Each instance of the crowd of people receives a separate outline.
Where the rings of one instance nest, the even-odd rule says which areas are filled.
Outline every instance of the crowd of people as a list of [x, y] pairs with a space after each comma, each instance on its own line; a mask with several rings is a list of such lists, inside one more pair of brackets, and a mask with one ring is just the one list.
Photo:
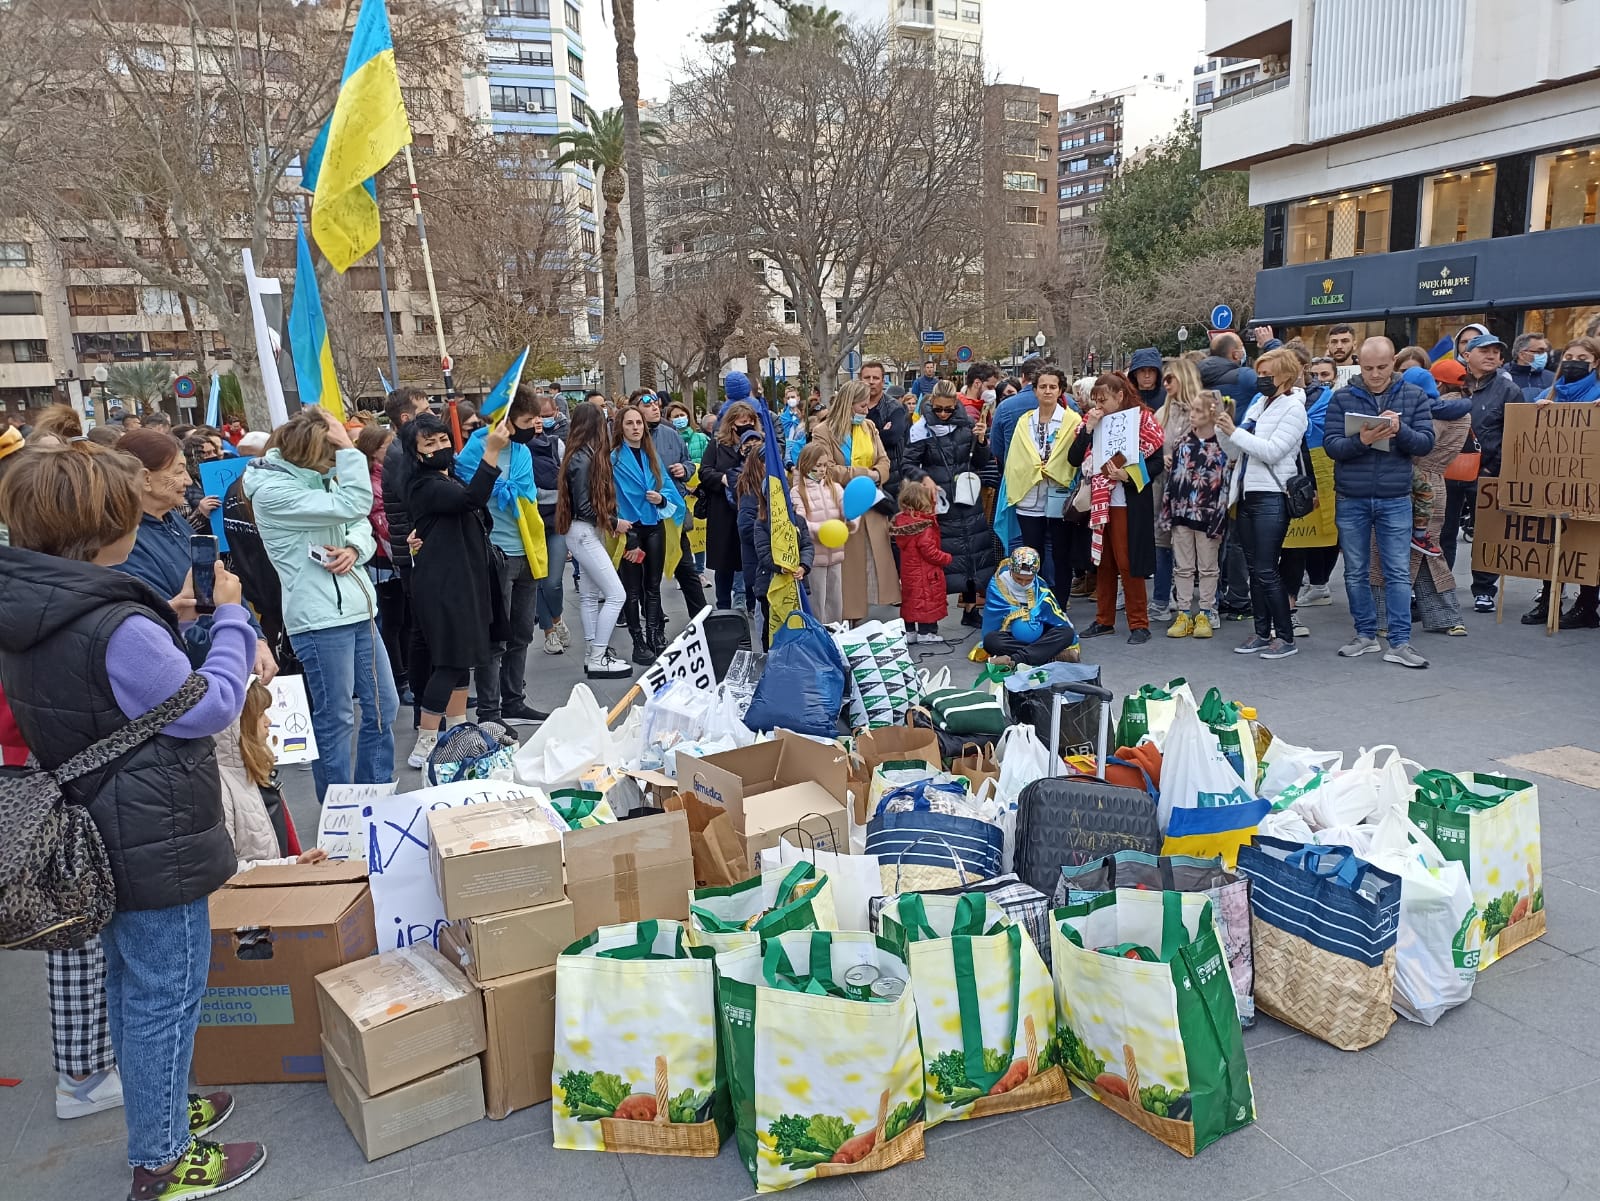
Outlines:
[[[1529, 333], [1509, 346], [1480, 324], [1464, 327], [1447, 358], [1333, 326], [1322, 352], [1260, 332], [1254, 363], [1238, 334], [1220, 333], [1205, 353], [1135, 352], [1126, 369], [1073, 379], [1058, 364], [1030, 359], [1012, 378], [985, 362], [943, 379], [932, 362], [903, 390], [872, 360], [828, 399], [789, 387], [773, 406], [737, 371], [705, 414], [653, 390], [569, 402], [551, 389], [521, 387], [489, 421], [463, 402], [451, 417], [409, 386], [348, 423], [308, 407], [271, 432], [177, 425], [155, 413], [89, 428], [65, 405], [0, 430], [0, 741], [6, 767], [55, 770], [88, 747], [156, 714], [161, 733], [128, 747], [115, 772], [66, 782], [67, 799], [86, 806], [109, 852], [117, 912], [99, 937], [50, 954], [49, 981], [60, 1118], [125, 1106], [135, 1199], [231, 1186], [260, 1168], [264, 1148], [206, 1138], [234, 1107], [229, 1094], [188, 1095], [186, 1081], [211, 941], [205, 896], [247, 863], [305, 860], [279, 793], [267, 737], [268, 684], [284, 669], [303, 675], [317, 738], [316, 786], [393, 780], [396, 720], [412, 708], [412, 767], [426, 766], [442, 731], [462, 721], [541, 722], [527, 692], [528, 652], [582, 653], [586, 677], [621, 680], [660, 656], [671, 636], [661, 589], [675, 583], [690, 615], [706, 604], [766, 612], [768, 585], [780, 571], [802, 582], [821, 621], [858, 622], [897, 606], [910, 642], [944, 644], [952, 596], [976, 658], [1040, 665], [1126, 627], [1129, 645], [1147, 644], [1158, 621], [1169, 638], [1213, 639], [1231, 617], [1253, 623], [1234, 651], [1272, 661], [1296, 654], [1309, 633], [1301, 611], [1331, 602], [1329, 580], [1340, 556], [1355, 631], [1337, 653], [1426, 668], [1412, 629], [1465, 636], [1453, 569], [1460, 537], [1472, 527], [1474, 479], [1455, 468], [1472, 455], [1488, 477], [1499, 471], [1507, 404], [1600, 402], [1600, 340], [1584, 336], [1558, 348]], [[799, 542], [797, 561], [775, 554], [767, 428], [774, 429]], [[197, 595], [191, 539], [222, 524], [229, 546], [207, 596]], [[1327, 545], [1286, 545], [1291, 522], [1331, 513]], [[1600, 594], [1583, 587], [1561, 626], [1600, 629]], [[248, 459], [221, 495], [206, 485], [204, 463]], [[1473, 572], [1472, 607], [1493, 611], [1497, 578]], [[1315, 449], [1332, 461], [1335, 497], [1316, 497]], [[569, 563], [580, 603], [577, 632], [563, 618]], [[844, 497], [864, 479], [877, 499], [860, 513]], [[1543, 622], [1560, 598], [1546, 591], [1524, 621]], [[1093, 604], [1080, 630], [1068, 615], [1075, 599]], [[620, 623], [633, 641], [626, 658], [610, 645]]]

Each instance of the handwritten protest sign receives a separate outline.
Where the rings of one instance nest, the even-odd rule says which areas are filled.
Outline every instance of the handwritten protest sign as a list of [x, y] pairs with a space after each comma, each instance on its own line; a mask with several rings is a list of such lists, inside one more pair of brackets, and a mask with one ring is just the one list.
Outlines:
[[671, 679], [687, 679], [697, 688], [709, 690], [716, 687], [717, 682], [705, 629], [705, 621], [711, 612], [709, 605], [700, 611], [682, 632], [670, 643], [655, 664], [641, 673], [640, 682], [647, 696], [653, 695]]
[[1136, 408], [1103, 415], [1092, 434], [1092, 470], [1096, 473], [1117, 454], [1122, 454], [1125, 462], [1135, 462], [1139, 460], [1139, 436], [1142, 412]]
[[1307, 517], [1291, 520], [1284, 543], [1285, 548], [1334, 546], [1338, 541], [1338, 532], [1335, 519], [1336, 500], [1333, 462], [1321, 447], [1313, 447], [1310, 452], [1317, 488], [1317, 507]]
[[310, 708], [303, 677], [298, 675], [278, 675], [269, 686], [273, 699], [268, 711], [270, 725], [269, 740], [277, 764], [284, 765], [310, 762], [317, 759], [319, 754], [311, 721]]
[[1499, 502], [1501, 509], [1600, 520], [1600, 404], [1555, 403], [1543, 405], [1522, 404], [1506, 405]]
[[1561, 583], [1600, 584], [1600, 522], [1567, 521], [1561, 535], [1558, 563], [1555, 559], [1557, 518], [1504, 510], [1499, 501], [1507, 483], [1486, 476], [1479, 481], [1471, 565], [1476, 572], [1549, 581], [1557, 566]]
[[367, 817], [370, 811], [368, 804], [372, 799], [394, 795], [398, 783], [392, 781], [384, 784], [330, 784], [326, 791], [319, 819], [317, 846], [326, 851], [332, 860], [367, 859]]
[[[199, 464], [200, 482], [206, 496], [215, 497], [220, 500], [225, 496], [227, 490], [244, 471], [251, 460], [243, 458], [227, 458]], [[211, 532], [218, 538], [220, 551], [227, 552], [229, 547], [224, 526], [222, 508], [220, 504], [210, 515]]]

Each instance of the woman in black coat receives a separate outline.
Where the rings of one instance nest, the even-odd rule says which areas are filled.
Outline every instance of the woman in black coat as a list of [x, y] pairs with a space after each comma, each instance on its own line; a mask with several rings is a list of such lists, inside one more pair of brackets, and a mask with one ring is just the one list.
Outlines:
[[511, 439], [504, 420], [486, 435], [482, 460], [471, 481], [463, 486], [452, 474], [455, 453], [448, 428], [441, 418], [424, 412], [401, 430], [413, 465], [406, 491], [413, 527], [412, 613], [426, 639], [433, 671], [417, 694], [421, 710], [418, 740], [407, 762], [415, 769], [424, 767], [442, 729], [464, 721], [471, 669], [490, 657], [492, 642], [504, 641], [508, 633], [504, 603], [492, 557], [498, 553], [489, 540], [490, 521], [485, 505], [499, 476], [498, 458]]
[[957, 477], [966, 471], [978, 474], [982, 486], [998, 487], [998, 470], [987, 444], [986, 430], [977, 427], [949, 381], [941, 381], [921, 404], [920, 419], [911, 428], [904, 460], [908, 479], [914, 469], [931, 478], [949, 503], [949, 509], [936, 517], [942, 549], [952, 556], [945, 570], [947, 592], [958, 593], [964, 610], [962, 625], [981, 626], [982, 598], [997, 563], [990, 522], [981, 504], [956, 504]]
[[[731, 608], [734, 576], [743, 570], [742, 552], [737, 522], [737, 506], [730, 497], [743, 463], [738, 447], [740, 437], [747, 430], [755, 430], [758, 423], [755, 409], [747, 402], [737, 401], [726, 405], [715, 434], [702, 456], [699, 473], [699, 495], [704, 504], [707, 564], [714, 572], [716, 608]], [[746, 580], [747, 590], [752, 582]]]

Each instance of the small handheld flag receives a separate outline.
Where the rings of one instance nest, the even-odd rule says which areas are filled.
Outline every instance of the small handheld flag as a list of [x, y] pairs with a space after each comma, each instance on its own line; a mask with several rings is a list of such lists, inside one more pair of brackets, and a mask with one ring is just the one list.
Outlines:
[[212, 428], [220, 428], [220, 376], [214, 371], [210, 378], [210, 386], [206, 414], [206, 424]]
[[345, 412], [335, 370], [312, 257], [303, 226], [297, 220], [297, 261], [294, 293], [288, 324], [292, 360], [302, 405], [319, 405], [343, 422]]
[[531, 348], [526, 346], [484, 400], [480, 409], [480, 415], [486, 424], [493, 424], [504, 416], [519, 385]]

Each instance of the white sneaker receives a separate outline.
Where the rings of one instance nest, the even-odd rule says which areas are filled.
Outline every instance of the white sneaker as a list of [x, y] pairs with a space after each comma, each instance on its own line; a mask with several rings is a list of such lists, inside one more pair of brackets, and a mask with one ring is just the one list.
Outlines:
[[556, 630], [553, 628], [545, 633], [543, 652], [548, 655], [557, 655], [563, 653], [564, 647]]
[[1307, 583], [1301, 590], [1297, 598], [1297, 607], [1318, 607], [1332, 605], [1331, 590], [1328, 585], [1317, 586]]
[[552, 630], [558, 638], [563, 650], [571, 648], [573, 638], [570, 629], [566, 625], [563, 619], [559, 618], [553, 623]]
[[55, 1108], [58, 1119], [68, 1120], [123, 1106], [122, 1085], [117, 1067], [113, 1066], [92, 1074], [82, 1081], [75, 1081], [66, 1073], [58, 1073], [55, 1098]]
[[437, 744], [439, 736], [439, 732], [435, 730], [420, 730], [415, 745], [407, 760], [408, 764], [411, 768], [420, 770], [426, 767], [431, 753]]
[[599, 655], [587, 658], [585, 662], [585, 676], [592, 678], [630, 678], [633, 673], [633, 668], [628, 662], [616, 656], [608, 646]]
[[922, 644], [929, 644], [948, 645], [947, 640], [936, 631], [935, 633], [919, 633], [917, 636], [917, 641]]

